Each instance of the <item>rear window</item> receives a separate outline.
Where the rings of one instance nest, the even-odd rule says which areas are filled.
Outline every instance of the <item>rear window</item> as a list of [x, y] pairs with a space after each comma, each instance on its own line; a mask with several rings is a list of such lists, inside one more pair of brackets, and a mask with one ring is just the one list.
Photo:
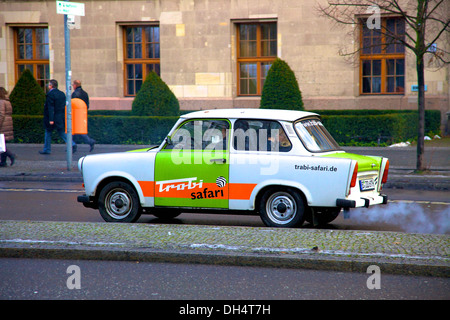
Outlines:
[[256, 151], [279, 152], [287, 152], [292, 149], [292, 145], [281, 125], [281, 124], [276, 121], [268, 120], [246, 119], [239, 119], [234, 123], [233, 142], [234, 150], [247, 151]]
[[304, 119], [306, 120], [301, 120], [295, 123], [295, 127], [296, 131], [305, 147], [312, 152], [324, 152], [328, 151], [339, 150], [340, 148], [338, 144], [325, 128], [322, 123], [319, 119]]

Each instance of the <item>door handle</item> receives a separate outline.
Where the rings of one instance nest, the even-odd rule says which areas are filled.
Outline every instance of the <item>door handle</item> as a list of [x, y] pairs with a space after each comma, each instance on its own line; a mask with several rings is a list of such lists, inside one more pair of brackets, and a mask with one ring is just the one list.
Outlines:
[[226, 159], [220, 158], [216, 159], [210, 159], [210, 162], [213, 163], [225, 164], [226, 163]]

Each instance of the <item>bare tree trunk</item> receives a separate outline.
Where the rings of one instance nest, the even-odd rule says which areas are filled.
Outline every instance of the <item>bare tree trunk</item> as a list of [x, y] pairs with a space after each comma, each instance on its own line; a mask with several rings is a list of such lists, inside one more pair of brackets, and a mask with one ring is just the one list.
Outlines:
[[418, 83], [418, 130], [417, 153], [416, 171], [422, 171], [425, 169], [424, 160], [424, 153], [425, 113], [425, 106], [424, 83], [425, 79], [424, 72], [424, 56], [426, 51], [425, 40], [425, 25], [426, 21], [425, 18], [428, 6], [426, 0], [418, 0], [416, 22], [416, 41], [415, 45], [416, 55], [416, 64]]
[[423, 56], [417, 56], [416, 62], [418, 81], [418, 131], [417, 152], [417, 156], [416, 171], [423, 171], [425, 168], [423, 157], [424, 155], [424, 139], [425, 127], [424, 129], [425, 123], [425, 101], [424, 90], [424, 63]]

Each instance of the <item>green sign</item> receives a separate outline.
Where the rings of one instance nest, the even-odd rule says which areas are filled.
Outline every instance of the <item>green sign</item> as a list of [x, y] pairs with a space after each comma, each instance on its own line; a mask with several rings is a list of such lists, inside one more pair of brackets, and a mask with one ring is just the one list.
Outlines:
[[56, 1], [57, 14], [73, 15], [80, 16], [84, 16], [85, 14], [85, 7], [84, 3], [79, 3], [63, 1]]

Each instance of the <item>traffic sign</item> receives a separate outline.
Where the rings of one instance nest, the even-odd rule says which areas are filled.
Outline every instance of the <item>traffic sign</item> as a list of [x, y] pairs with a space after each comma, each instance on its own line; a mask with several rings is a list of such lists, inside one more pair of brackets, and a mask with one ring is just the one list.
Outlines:
[[80, 3], [63, 1], [56, 1], [57, 13], [58, 14], [72, 15], [81, 16], [85, 16], [85, 7], [84, 3]]

